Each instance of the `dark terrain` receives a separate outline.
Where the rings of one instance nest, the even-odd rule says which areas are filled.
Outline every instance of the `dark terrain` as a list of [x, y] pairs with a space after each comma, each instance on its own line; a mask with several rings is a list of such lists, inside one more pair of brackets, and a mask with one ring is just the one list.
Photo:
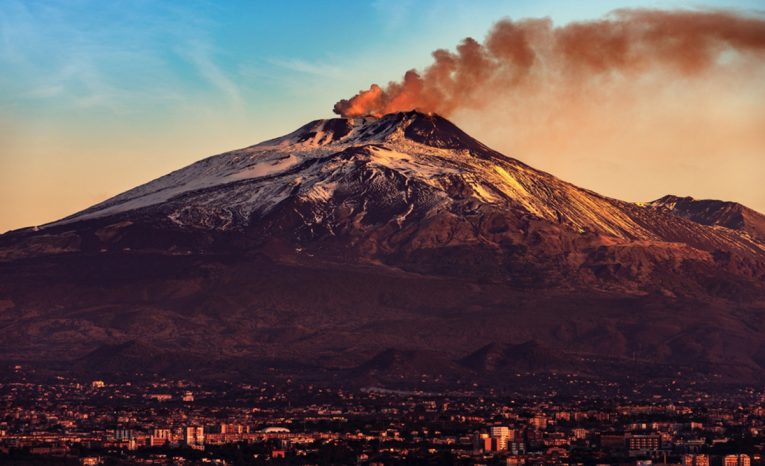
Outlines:
[[642, 379], [701, 379], [723, 385], [765, 383], [765, 223], [762, 215], [735, 203], [668, 197], [643, 205], [618, 201], [576, 187], [487, 148], [440, 117], [411, 112], [361, 120], [338, 119], [313, 122], [283, 138], [209, 158], [53, 224], [0, 235], [0, 355], [7, 365], [25, 364], [47, 373], [95, 374], [115, 377], [136, 374], [190, 375], [201, 378], [294, 377], [350, 384], [452, 386], [465, 383], [513, 384], [517, 374], [548, 372], [576, 374], [619, 381]]

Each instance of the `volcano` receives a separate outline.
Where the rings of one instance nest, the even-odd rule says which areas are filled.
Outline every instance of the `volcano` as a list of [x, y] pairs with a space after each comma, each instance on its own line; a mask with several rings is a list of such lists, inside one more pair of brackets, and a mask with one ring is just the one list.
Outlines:
[[566, 182], [487, 147], [440, 116], [411, 111], [375, 117], [316, 120], [285, 136], [205, 159], [50, 224], [9, 232], [0, 237], [0, 346], [6, 364], [30, 364], [53, 371], [150, 372], [218, 377], [249, 377], [277, 372], [299, 377], [352, 380], [355, 374], [374, 374], [376, 381], [406, 383], [437, 367], [439, 380], [491, 379], [508, 367], [515, 371], [571, 371], [594, 377], [650, 377], [665, 373], [740, 383], [765, 381], [765, 216], [738, 204], [667, 196], [650, 203], [632, 203], [609, 198]]

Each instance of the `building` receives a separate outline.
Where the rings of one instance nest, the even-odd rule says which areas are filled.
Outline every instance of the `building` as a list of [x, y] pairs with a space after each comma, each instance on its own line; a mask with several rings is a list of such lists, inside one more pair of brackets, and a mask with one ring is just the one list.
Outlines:
[[128, 429], [115, 429], [114, 434], [114, 438], [117, 440], [129, 440], [134, 438], [134, 434], [132, 430]]
[[525, 444], [522, 442], [509, 442], [507, 446], [508, 451], [512, 454], [515, 455], [521, 455], [525, 453]]
[[710, 466], [709, 456], [704, 454], [684, 454], [682, 460], [682, 466]]
[[241, 434], [246, 431], [245, 426], [238, 424], [231, 424], [221, 423], [217, 428], [221, 434]]
[[[474, 439], [474, 449], [477, 451], [492, 452], [496, 452], [501, 450], [500, 445], [500, 439], [496, 437], [492, 437], [490, 434], [484, 433], [476, 433]], [[506, 445], [506, 439], [505, 441], [505, 447]]]
[[187, 426], [185, 429], [185, 443], [190, 446], [200, 446], [204, 444], [204, 428], [201, 426]]
[[488, 451], [495, 452], [501, 450], [500, 446], [499, 439], [491, 437], [486, 437], [488, 438], [483, 439], [483, 443], [482, 448], [484, 451]]
[[744, 454], [734, 455], [727, 455], [724, 457], [723, 464], [725, 466], [751, 466], [751, 460], [749, 456]]
[[628, 450], [632, 452], [642, 452], [655, 451], [661, 449], [661, 438], [659, 435], [651, 434], [637, 434], [635, 435], [630, 435], [627, 439]]
[[504, 426], [494, 426], [490, 428], [490, 437], [496, 440], [497, 446], [497, 450], [507, 450], [508, 441], [513, 433], [508, 427]]
[[531, 420], [531, 424], [535, 429], [539, 430], [543, 430], [547, 428], [548, 423], [548, 419], [544, 416], [538, 415], [539, 416], [534, 416]]
[[162, 428], [153, 429], [152, 433], [149, 439], [149, 446], [162, 446], [166, 444], [171, 443], [173, 439], [172, 434], [170, 429]]
[[480, 451], [485, 449], [486, 440], [490, 437], [487, 433], [476, 432], [473, 437], [473, 449], [476, 451]]
[[621, 450], [625, 449], [626, 443], [626, 437], [625, 433], [621, 432], [609, 432], [605, 433], [600, 433], [600, 444], [602, 448], [612, 450]]

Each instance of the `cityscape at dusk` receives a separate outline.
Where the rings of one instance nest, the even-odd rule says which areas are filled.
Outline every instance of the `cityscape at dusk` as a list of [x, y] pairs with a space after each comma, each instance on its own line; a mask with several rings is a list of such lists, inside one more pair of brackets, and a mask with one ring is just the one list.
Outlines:
[[[675, 380], [665, 384], [639, 383], [626, 392], [610, 384], [586, 383], [587, 389], [577, 393], [560, 391], [559, 381], [545, 375], [533, 379], [534, 390], [498, 393], [492, 389], [472, 387], [445, 393], [375, 389], [358, 390], [272, 382], [198, 384], [185, 379], [110, 383], [95, 379], [88, 383], [62, 379], [44, 385], [31, 381], [25, 369], [19, 366], [4, 383], [0, 398], [4, 423], [1, 439], [6, 460], [29, 464], [45, 457], [50, 464], [392, 464], [514, 465], [525, 464], [605, 464], [754, 465], [762, 463], [765, 392], [738, 388], [722, 397], [701, 386], [678, 388]], [[568, 385], [584, 383], [568, 376]]]
[[765, 61], [765, 10], [760, 0], [438, 1], [389, 0], [310, 2], [8, 0], [0, 2], [0, 465], [424, 465], [765, 466]]

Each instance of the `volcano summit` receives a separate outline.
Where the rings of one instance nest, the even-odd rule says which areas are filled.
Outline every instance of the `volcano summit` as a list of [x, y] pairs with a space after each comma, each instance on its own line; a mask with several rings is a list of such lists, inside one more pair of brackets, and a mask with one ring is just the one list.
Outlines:
[[[424, 380], [505, 382], [518, 371], [574, 372], [591, 376], [703, 377], [726, 382], [765, 381], [765, 247], [762, 215], [737, 204], [667, 197], [644, 205], [621, 201], [577, 187], [486, 147], [444, 118], [412, 111], [375, 117], [316, 120], [281, 138], [207, 158], [53, 223], [0, 235], [0, 345], [9, 364], [23, 362], [55, 371], [175, 373], [233, 377], [276, 372], [300, 377], [403, 384]], [[746, 221], [727, 221], [741, 211]]]

